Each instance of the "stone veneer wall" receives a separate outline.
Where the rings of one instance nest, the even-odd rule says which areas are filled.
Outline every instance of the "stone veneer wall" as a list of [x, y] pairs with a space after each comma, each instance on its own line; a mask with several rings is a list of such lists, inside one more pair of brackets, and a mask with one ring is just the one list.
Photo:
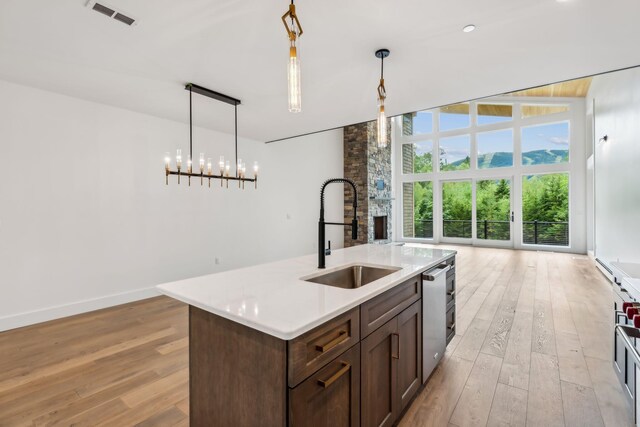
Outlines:
[[[367, 243], [386, 243], [392, 241], [392, 206], [391, 195], [392, 191], [391, 150], [391, 143], [384, 149], [377, 148], [377, 140], [376, 121], [347, 126], [344, 130], [344, 176], [353, 180], [357, 185], [359, 190], [358, 207], [358, 217], [359, 223], [358, 238], [355, 242], [351, 240], [351, 232], [349, 228], [345, 228], [345, 247]], [[387, 240], [374, 240], [374, 225], [373, 216], [387, 216]], [[345, 222], [350, 222], [353, 217], [352, 195], [349, 187], [345, 187]], [[383, 189], [377, 190], [377, 180], [383, 180]], [[389, 124], [389, 141], [391, 141], [391, 122]]]
[[[367, 190], [368, 186], [367, 163], [367, 157], [368, 153], [367, 146], [363, 141], [367, 141], [367, 129], [366, 124], [349, 125], [344, 128], [344, 177], [353, 180], [359, 189], [358, 202], [357, 217], [359, 221], [358, 234], [358, 238], [355, 242], [351, 238], [351, 228], [345, 227], [344, 247], [348, 247], [368, 242], [368, 224], [364, 219], [366, 214], [368, 214], [368, 197]], [[350, 186], [344, 185], [344, 223], [350, 223], [353, 217], [353, 194]]]

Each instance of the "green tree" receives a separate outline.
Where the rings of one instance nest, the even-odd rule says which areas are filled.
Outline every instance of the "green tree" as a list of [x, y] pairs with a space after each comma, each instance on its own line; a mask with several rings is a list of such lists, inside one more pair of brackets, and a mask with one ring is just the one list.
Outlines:
[[537, 228], [537, 239], [539, 243], [552, 244], [567, 244], [569, 211], [569, 174], [547, 174], [527, 176], [523, 177], [523, 217], [526, 243], [533, 243], [536, 237], [535, 233]]
[[432, 153], [428, 152], [430, 153], [416, 154], [414, 156], [414, 173], [428, 173], [433, 172]]

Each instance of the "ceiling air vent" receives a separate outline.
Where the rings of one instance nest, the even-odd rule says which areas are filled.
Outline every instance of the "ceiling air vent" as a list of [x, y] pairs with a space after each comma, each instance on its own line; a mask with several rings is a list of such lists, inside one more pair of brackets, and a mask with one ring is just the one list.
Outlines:
[[85, 6], [102, 14], [127, 25], [132, 26], [137, 24], [137, 20], [120, 11], [117, 9], [100, 2], [96, 0], [88, 0]]
[[92, 8], [94, 10], [107, 16], [112, 17], [115, 13], [115, 11], [99, 3], [95, 3]]
[[132, 18], [120, 13], [116, 13], [116, 14], [113, 18], [130, 26], [135, 23], [135, 19]]

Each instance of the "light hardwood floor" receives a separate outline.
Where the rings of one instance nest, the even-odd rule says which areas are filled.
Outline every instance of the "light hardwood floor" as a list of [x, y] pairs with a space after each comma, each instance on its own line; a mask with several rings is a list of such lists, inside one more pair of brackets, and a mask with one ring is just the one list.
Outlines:
[[[610, 286], [585, 256], [563, 254], [476, 248], [459, 246], [458, 264], [457, 335], [449, 346], [444, 359], [403, 417], [400, 426], [554, 426], [631, 426], [628, 409], [611, 364], [612, 327]], [[185, 305], [164, 296], [0, 334], [0, 426], [28, 425], [95, 426], [173, 426], [188, 425], [188, 361], [187, 310]]]

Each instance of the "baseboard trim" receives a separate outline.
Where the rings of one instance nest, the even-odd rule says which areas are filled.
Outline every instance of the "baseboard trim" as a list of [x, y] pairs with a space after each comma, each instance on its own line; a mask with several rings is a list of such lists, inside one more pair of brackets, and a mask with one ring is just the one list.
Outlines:
[[132, 291], [124, 292], [91, 299], [84, 300], [38, 310], [0, 317], [0, 332], [44, 322], [114, 306], [153, 297], [160, 295], [154, 287], [150, 287]]

